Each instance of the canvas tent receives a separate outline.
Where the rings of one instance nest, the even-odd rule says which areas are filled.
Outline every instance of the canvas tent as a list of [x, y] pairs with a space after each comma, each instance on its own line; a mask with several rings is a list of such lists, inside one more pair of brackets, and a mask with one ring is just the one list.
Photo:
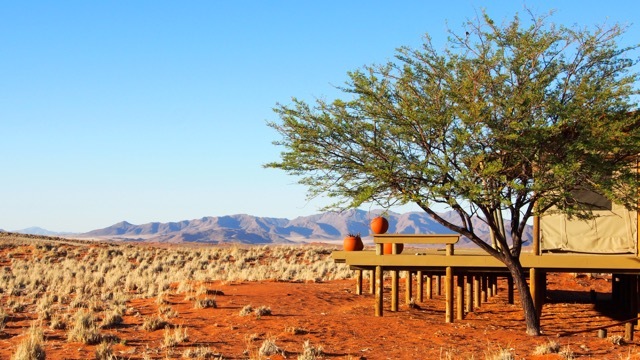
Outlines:
[[637, 211], [629, 211], [625, 207], [611, 202], [602, 196], [594, 193], [585, 191], [579, 195], [591, 208], [596, 217], [588, 220], [570, 219], [565, 215], [552, 213], [541, 216], [539, 228], [540, 250], [545, 251], [554, 251], [613, 254], [630, 253], [637, 254], [638, 218]]

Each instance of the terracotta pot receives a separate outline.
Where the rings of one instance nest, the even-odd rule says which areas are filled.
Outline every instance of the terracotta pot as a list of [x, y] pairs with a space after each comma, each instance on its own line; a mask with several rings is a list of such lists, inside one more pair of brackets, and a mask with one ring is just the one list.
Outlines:
[[364, 246], [360, 236], [358, 235], [348, 235], [344, 238], [343, 243], [343, 247], [345, 251], [359, 251], [363, 250]]
[[[392, 244], [390, 243], [385, 243], [383, 246], [383, 254], [385, 255], [392, 254]], [[397, 254], [401, 254], [404, 248], [404, 244], [400, 243], [398, 244], [397, 245]]]
[[376, 217], [371, 220], [370, 225], [371, 231], [375, 234], [382, 234], [386, 233], [389, 227], [389, 223], [387, 219], [383, 217], [379, 216], [377, 217]]

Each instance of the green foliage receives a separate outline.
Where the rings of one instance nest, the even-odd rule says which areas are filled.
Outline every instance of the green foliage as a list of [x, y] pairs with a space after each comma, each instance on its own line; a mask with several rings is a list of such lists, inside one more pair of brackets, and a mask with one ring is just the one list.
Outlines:
[[[639, 115], [636, 104], [638, 74], [631, 71], [638, 61], [628, 56], [637, 46], [620, 48], [616, 41], [626, 30], [619, 26], [590, 30], [547, 23], [547, 16], [534, 17], [526, 24], [517, 16], [500, 27], [485, 13], [482, 18], [466, 22], [463, 36], [451, 32], [447, 48], [438, 51], [427, 37], [421, 49], [399, 48], [396, 62], [370, 66], [348, 73], [349, 79], [341, 89], [346, 98], [332, 101], [318, 100], [312, 105], [294, 98], [290, 105], [278, 104], [274, 110], [281, 121], [268, 123], [283, 137], [274, 143], [284, 148], [280, 161], [265, 165], [300, 177], [299, 183], [308, 186], [310, 196], [325, 195], [335, 200], [331, 208], [344, 209], [372, 202], [388, 205], [395, 203], [415, 203], [451, 229], [465, 235], [491, 253], [493, 249], [485, 245], [474, 232], [470, 217], [480, 215], [500, 235], [498, 219], [505, 212], [511, 216], [511, 250], [518, 255], [526, 222], [535, 212], [534, 203], [542, 212], [553, 208], [571, 215], [589, 216], [589, 212], [576, 196], [578, 190], [596, 191], [633, 209], [638, 203], [638, 179], [634, 168], [640, 148]], [[439, 218], [432, 210], [433, 204], [444, 204], [458, 212], [461, 221], [453, 223]], [[509, 249], [506, 235], [498, 236], [503, 249]]]

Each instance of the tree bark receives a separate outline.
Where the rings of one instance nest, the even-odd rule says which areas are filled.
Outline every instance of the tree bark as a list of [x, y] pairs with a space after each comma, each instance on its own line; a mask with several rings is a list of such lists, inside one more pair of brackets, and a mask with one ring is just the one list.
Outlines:
[[538, 336], [541, 334], [540, 321], [533, 299], [531, 292], [526, 280], [525, 272], [520, 263], [519, 258], [510, 256], [507, 256], [503, 261], [512, 275], [516, 287], [520, 296], [523, 311], [526, 325], [526, 334], [533, 336]]

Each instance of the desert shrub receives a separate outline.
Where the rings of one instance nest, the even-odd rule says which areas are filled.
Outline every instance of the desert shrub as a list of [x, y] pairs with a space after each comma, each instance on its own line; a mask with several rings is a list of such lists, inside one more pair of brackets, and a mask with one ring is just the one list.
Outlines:
[[12, 355], [11, 360], [43, 360], [46, 358], [46, 354], [44, 350], [44, 338], [42, 330], [37, 326], [32, 324], [28, 331], [27, 335], [23, 341], [18, 346], [15, 353]]
[[161, 315], [163, 315], [168, 318], [173, 318], [178, 317], [179, 313], [170, 306], [162, 306], [158, 308], [158, 313]]
[[515, 360], [516, 358], [515, 356], [510, 349], [505, 349], [500, 347], [496, 350], [490, 351], [485, 353], [485, 359], [488, 360]]
[[276, 339], [273, 337], [268, 337], [268, 338], [264, 340], [260, 347], [258, 351], [261, 356], [270, 356], [278, 354], [283, 354], [284, 352], [283, 350], [279, 348], [276, 344]]
[[66, 322], [57, 315], [55, 315], [51, 318], [50, 325], [50, 329], [55, 330], [62, 330], [66, 328]]
[[619, 335], [614, 335], [610, 337], [609, 336], [609, 340], [612, 344], [617, 345], [623, 345], [626, 343], [624, 337]]
[[560, 350], [560, 345], [556, 342], [552, 340], [549, 341], [549, 342], [545, 344], [541, 344], [537, 346], [536, 347], [533, 353], [533, 355], [541, 355], [558, 353]]
[[323, 354], [323, 348], [320, 346], [316, 347], [312, 346], [309, 340], [306, 340], [303, 344], [303, 349], [302, 353], [298, 356], [297, 360], [313, 360], [321, 358]]
[[573, 352], [568, 345], [559, 350], [559, 354], [562, 358], [567, 360], [571, 360], [575, 359], [575, 356]]
[[168, 324], [165, 320], [160, 317], [156, 316], [154, 317], [145, 317], [142, 325], [142, 329], [148, 331], [153, 331], [166, 327]]
[[239, 315], [242, 316], [246, 316], [250, 315], [253, 311], [254, 310], [251, 304], [245, 306], [240, 310]]
[[100, 344], [96, 346], [95, 353], [95, 359], [98, 360], [114, 360], [117, 358], [116, 357], [113, 353], [112, 344], [109, 342], [104, 341], [100, 343]]
[[217, 304], [214, 298], [203, 298], [195, 300], [194, 304], [194, 308], [198, 309], [207, 308], [217, 308]]
[[271, 311], [270, 307], [264, 306], [264, 305], [255, 309], [254, 312], [258, 317], [272, 315], [272, 311]]
[[76, 313], [73, 325], [67, 335], [67, 340], [71, 342], [78, 341], [87, 344], [97, 344], [101, 339], [93, 314], [87, 311], [81, 310]]
[[173, 329], [165, 328], [164, 333], [164, 340], [163, 344], [166, 348], [173, 347], [188, 340], [187, 329], [180, 326]]
[[163, 291], [159, 293], [156, 299], [156, 303], [159, 305], [164, 305], [169, 304], [168, 298], [169, 294], [167, 292]]
[[116, 310], [111, 310], [113, 311], [106, 312], [101, 323], [101, 327], [106, 328], [115, 326], [119, 325], [123, 323], [123, 318], [120, 312]]

